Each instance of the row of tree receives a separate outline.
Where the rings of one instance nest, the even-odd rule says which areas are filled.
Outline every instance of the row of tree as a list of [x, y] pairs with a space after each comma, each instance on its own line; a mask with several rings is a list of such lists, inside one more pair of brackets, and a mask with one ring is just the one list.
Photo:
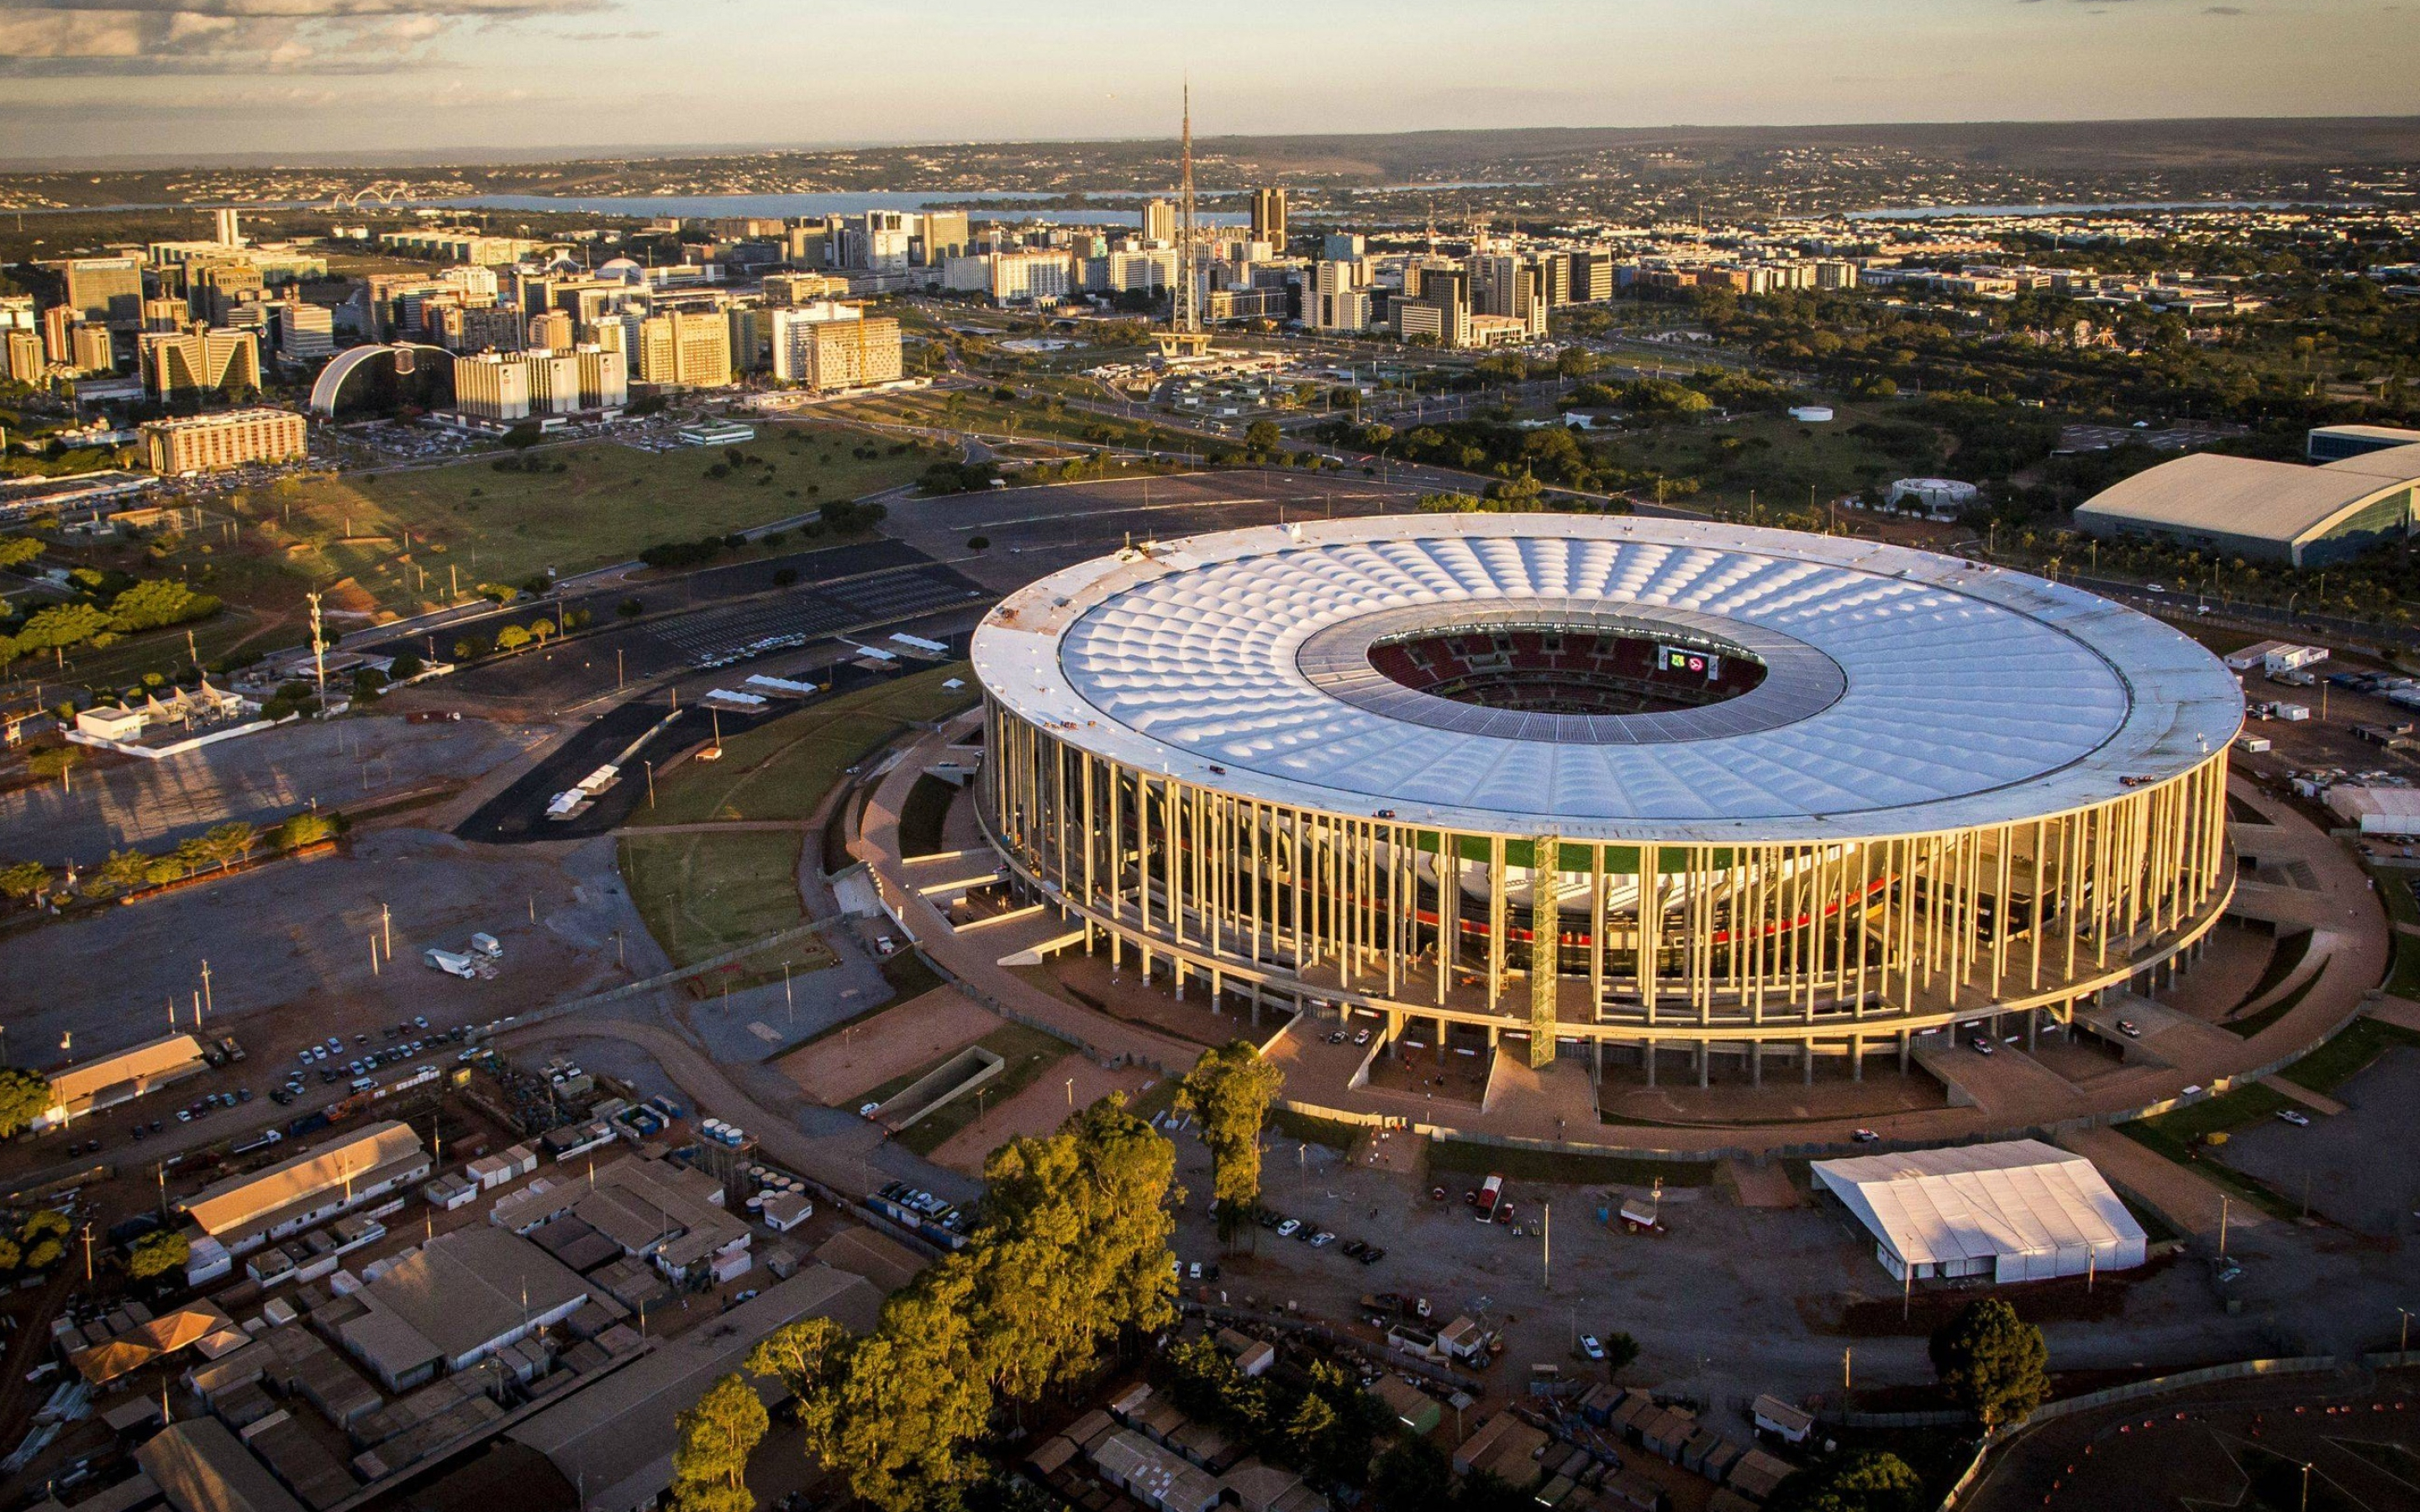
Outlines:
[[100, 900], [147, 886], [172, 883], [209, 870], [223, 870], [245, 860], [264, 846], [277, 853], [291, 852], [332, 838], [339, 832], [340, 821], [330, 814], [306, 810], [265, 830], [243, 821], [228, 822], [180, 841], [173, 850], [154, 854], [132, 848], [113, 851], [101, 865], [69, 879], [54, 874], [45, 862], [29, 859], [0, 866], [0, 898], [32, 900], [73, 894]]
[[[830, 1319], [808, 1319], [770, 1334], [746, 1358], [747, 1374], [778, 1381], [791, 1393], [809, 1455], [857, 1497], [887, 1512], [951, 1504], [987, 1473], [975, 1450], [1000, 1414], [1015, 1412], [1059, 1387], [1088, 1379], [1105, 1348], [1164, 1329], [1174, 1319], [1171, 1254], [1175, 1149], [1115, 1097], [1079, 1112], [1048, 1138], [1015, 1140], [990, 1156], [982, 1218], [966, 1248], [930, 1266], [885, 1304], [877, 1329], [859, 1338]], [[673, 1491], [679, 1512], [746, 1512], [745, 1461], [768, 1427], [756, 1387], [737, 1374], [719, 1381], [681, 1420]]]

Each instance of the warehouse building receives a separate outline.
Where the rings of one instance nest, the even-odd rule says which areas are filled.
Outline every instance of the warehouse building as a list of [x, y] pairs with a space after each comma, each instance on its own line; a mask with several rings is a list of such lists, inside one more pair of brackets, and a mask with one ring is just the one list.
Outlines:
[[68, 1123], [117, 1105], [208, 1069], [200, 1045], [192, 1034], [180, 1032], [156, 1039], [117, 1053], [48, 1072], [52, 1104], [33, 1119], [32, 1127], [38, 1131]]
[[[418, 1134], [406, 1123], [386, 1120], [340, 1136], [252, 1174], [231, 1178], [209, 1187], [180, 1204], [220, 1260], [243, 1254], [271, 1240], [287, 1238], [351, 1208], [427, 1178], [431, 1160]], [[205, 1243], [195, 1241], [196, 1260], [201, 1258]]]
[[1999, 1285], [2141, 1266], [2147, 1257], [2147, 1234], [2089, 1160], [2033, 1139], [1957, 1148], [1905, 1151], [1815, 1163], [1812, 1174], [1876, 1236], [1877, 1257], [1895, 1278], [1988, 1278]]
[[389, 1391], [408, 1389], [442, 1371], [459, 1370], [570, 1316], [590, 1300], [589, 1285], [541, 1247], [503, 1228], [476, 1225], [432, 1240], [387, 1270], [358, 1294], [367, 1311], [342, 1323], [338, 1331], [345, 1348], [380, 1376]]
[[2420, 485], [2420, 446], [2396, 446], [2312, 467], [2203, 453], [2182, 456], [2125, 479], [2076, 509], [2077, 529], [2102, 538], [2154, 538], [2196, 550], [2300, 566], [2326, 565], [2411, 533]]

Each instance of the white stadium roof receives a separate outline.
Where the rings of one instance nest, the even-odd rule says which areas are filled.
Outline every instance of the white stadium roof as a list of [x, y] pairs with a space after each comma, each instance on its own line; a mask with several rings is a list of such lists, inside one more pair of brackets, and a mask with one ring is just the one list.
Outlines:
[[[1477, 831], [1674, 843], [1854, 839], [2029, 819], [2114, 798], [2134, 784], [2188, 771], [2230, 740], [2242, 724], [2242, 691], [2214, 656], [2166, 625], [2083, 592], [2012, 572], [1867, 541], [1689, 521], [1546, 515], [1375, 517], [1202, 535], [1076, 565], [1011, 595], [976, 634], [974, 664], [987, 690], [1016, 714], [1099, 756], [1265, 800], [1346, 813], [1391, 807], [1403, 822]], [[1541, 622], [1592, 620], [1714, 636], [1754, 650], [1769, 670], [1763, 685], [1732, 701], [1673, 714], [1573, 717], [1481, 710], [1389, 684], [1366, 667], [1370, 641], [1413, 625], [1466, 623], [1493, 616]]]
[[2021, 1141], [1890, 1153], [1815, 1163], [1811, 1170], [1903, 1264], [1973, 1274], [1982, 1261], [1991, 1260], [2001, 1280], [2032, 1279], [2140, 1264], [2145, 1257], [2146, 1233], [2089, 1160], [2039, 1141]]

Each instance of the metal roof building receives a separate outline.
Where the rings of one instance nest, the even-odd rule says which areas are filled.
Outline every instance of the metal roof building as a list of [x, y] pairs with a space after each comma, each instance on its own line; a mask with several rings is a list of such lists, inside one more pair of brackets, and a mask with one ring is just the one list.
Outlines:
[[2146, 1261], [2147, 1234], [2090, 1161], [2034, 1139], [1975, 1146], [1889, 1153], [1815, 1163], [1812, 1173], [1876, 1235], [1878, 1258], [1895, 1277], [1989, 1277], [2003, 1284], [2134, 1267]]
[[2242, 719], [2241, 688], [2211, 654], [2159, 622], [2040, 578], [1864, 540], [1639, 517], [1470, 514], [1342, 519], [1153, 543], [1061, 571], [1003, 600], [972, 641], [989, 722], [977, 809], [1019, 880], [1111, 953], [1249, 1000], [1345, 1002], [1387, 1014], [1392, 1039], [1411, 1014], [1526, 1038], [1532, 1065], [1612, 1043], [1653, 1072], [1659, 1047], [1687, 1056], [1701, 1079], [1709, 1045], [1761, 1067], [1765, 1045], [1811, 1076], [1813, 1057], [1906, 1048], [1908, 1036], [2010, 1011], [2067, 1009], [2192, 944], [2224, 905], [2232, 868], [2222, 866], [2226, 749]]
[[2077, 528], [2102, 538], [2155, 537], [2195, 549], [2301, 565], [2318, 565], [2353, 556], [2384, 541], [2404, 539], [2412, 530], [2420, 486], [2420, 445], [2363, 452], [2315, 468], [2200, 452], [2170, 461], [2118, 482], [2075, 510]]

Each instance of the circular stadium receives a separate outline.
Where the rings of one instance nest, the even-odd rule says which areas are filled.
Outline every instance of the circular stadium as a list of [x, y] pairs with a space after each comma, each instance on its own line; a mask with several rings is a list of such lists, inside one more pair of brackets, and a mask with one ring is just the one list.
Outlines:
[[1565, 1056], [1702, 1084], [1712, 1063], [1863, 1069], [1875, 1054], [1906, 1061], [1927, 1036], [2012, 1014], [2035, 1027], [2189, 954], [2229, 901], [2226, 755], [2244, 713], [2235, 678], [2193, 640], [2148, 617], [2038, 578], [1872, 542], [1704, 523], [1596, 517], [1423, 514], [1246, 530], [1138, 547], [1059, 572], [1005, 599], [974, 636], [989, 751], [978, 808], [1020, 891], [1063, 914], [1088, 943], [1174, 989], [1234, 1004], [1381, 1013], [1393, 1044], [1411, 1027], [1470, 1026], [1536, 1067]]

